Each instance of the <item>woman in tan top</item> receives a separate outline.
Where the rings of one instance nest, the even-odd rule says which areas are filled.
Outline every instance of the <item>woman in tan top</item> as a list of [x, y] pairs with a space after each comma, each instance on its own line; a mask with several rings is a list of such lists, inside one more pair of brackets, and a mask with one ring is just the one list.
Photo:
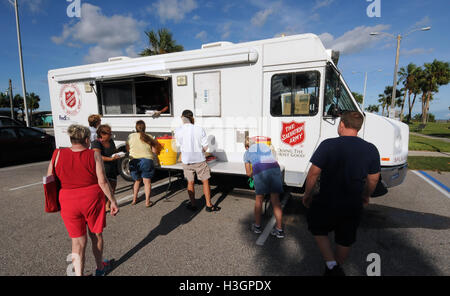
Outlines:
[[142, 181], [144, 182], [144, 186], [146, 201], [146, 207], [150, 207], [154, 205], [154, 203], [150, 201], [151, 185], [151, 178], [153, 177], [155, 169], [154, 163], [156, 159], [156, 155], [158, 155], [162, 147], [150, 134], [145, 133], [145, 122], [141, 120], [136, 122], [136, 132], [129, 135], [127, 142], [127, 151], [129, 151], [130, 160], [129, 165], [131, 175], [134, 181], [135, 181], [133, 189], [133, 198], [132, 205], [135, 205], [137, 201], [137, 196], [141, 182]]

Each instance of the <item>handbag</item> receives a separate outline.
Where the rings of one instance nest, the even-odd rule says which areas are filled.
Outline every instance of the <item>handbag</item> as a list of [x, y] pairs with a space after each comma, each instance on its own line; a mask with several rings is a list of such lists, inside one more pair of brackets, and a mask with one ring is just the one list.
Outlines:
[[61, 190], [61, 185], [59, 180], [56, 175], [55, 170], [55, 161], [58, 154], [59, 156], [59, 149], [56, 149], [53, 154], [52, 159], [52, 175], [43, 177], [43, 182], [45, 198], [45, 212], [52, 213], [60, 211], [59, 194], [60, 188]]

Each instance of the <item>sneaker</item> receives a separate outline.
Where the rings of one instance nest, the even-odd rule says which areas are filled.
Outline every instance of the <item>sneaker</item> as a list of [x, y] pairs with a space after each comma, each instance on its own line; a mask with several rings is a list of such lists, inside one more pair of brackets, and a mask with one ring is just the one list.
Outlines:
[[273, 236], [276, 236], [278, 238], [284, 238], [285, 236], [285, 234], [283, 230], [278, 230], [275, 226], [271, 232], [272, 237]]
[[325, 271], [324, 276], [345, 276], [345, 274], [342, 268], [338, 265], [337, 265], [330, 269], [326, 266], [325, 267], [326, 270]]
[[95, 276], [105, 276], [106, 274], [110, 269], [111, 265], [110, 266], [110, 261], [106, 260], [104, 260], [103, 263], [103, 268], [102, 270], [96, 269], [95, 274]]
[[252, 224], [251, 228], [251, 232], [252, 230], [255, 234], [259, 234], [262, 233], [261, 226], [257, 226], [254, 224]]

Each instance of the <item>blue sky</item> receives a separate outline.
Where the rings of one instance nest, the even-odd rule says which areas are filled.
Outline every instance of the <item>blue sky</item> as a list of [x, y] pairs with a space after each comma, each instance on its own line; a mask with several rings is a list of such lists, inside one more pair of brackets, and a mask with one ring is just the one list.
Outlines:
[[[392, 86], [396, 43], [394, 39], [385, 35], [378, 37], [369, 36], [370, 32], [381, 31], [393, 34], [404, 34], [418, 27], [433, 26], [430, 31], [413, 33], [401, 41], [400, 67], [412, 62], [418, 65], [435, 60], [450, 61], [449, 15], [450, 7], [448, 0], [376, 0], [381, 2], [381, 17], [369, 17], [365, 11], [371, 3], [367, 0], [282, 0], [276, 1], [256, 0], [222, 1], [200, 0], [161, 0], [155, 1], [135, 0], [131, 1], [109, 0], [79, 0], [81, 5], [81, 17], [68, 17], [67, 8], [72, 2], [61, 0], [19, 0], [22, 43], [27, 92], [36, 92], [41, 98], [41, 110], [50, 110], [50, 104], [47, 80], [47, 70], [107, 60], [111, 56], [125, 55], [135, 57], [147, 44], [144, 31], [166, 27], [170, 29], [176, 41], [188, 50], [201, 48], [201, 44], [221, 40], [230, 41], [235, 43], [270, 38], [283, 34], [313, 33], [319, 35], [327, 48], [334, 48], [342, 51], [339, 66], [352, 91], [363, 93], [364, 72], [369, 71], [365, 106], [375, 103], [387, 84]], [[0, 48], [0, 91], [7, 91], [9, 77], [13, 80], [14, 93], [22, 93], [17, 45], [14, 8], [7, 0], [0, 0], [0, 30], [3, 42]], [[442, 87], [429, 108], [439, 119], [450, 119], [450, 85]], [[414, 113], [420, 112], [420, 101], [416, 100]]]

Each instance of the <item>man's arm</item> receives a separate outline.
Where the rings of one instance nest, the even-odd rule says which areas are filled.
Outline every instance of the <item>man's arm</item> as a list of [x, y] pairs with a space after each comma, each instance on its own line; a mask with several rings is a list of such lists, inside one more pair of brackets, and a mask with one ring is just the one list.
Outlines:
[[377, 174], [370, 174], [367, 176], [366, 183], [364, 188], [363, 197], [363, 203], [365, 206], [369, 204], [370, 197], [374, 191], [378, 183], [379, 177], [380, 177], [380, 173], [375, 173]]
[[310, 205], [312, 200], [312, 192], [315, 185], [321, 173], [321, 169], [317, 166], [313, 164], [312, 165], [308, 173], [306, 180], [306, 184], [305, 193], [303, 199], [303, 203], [308, 209]]

